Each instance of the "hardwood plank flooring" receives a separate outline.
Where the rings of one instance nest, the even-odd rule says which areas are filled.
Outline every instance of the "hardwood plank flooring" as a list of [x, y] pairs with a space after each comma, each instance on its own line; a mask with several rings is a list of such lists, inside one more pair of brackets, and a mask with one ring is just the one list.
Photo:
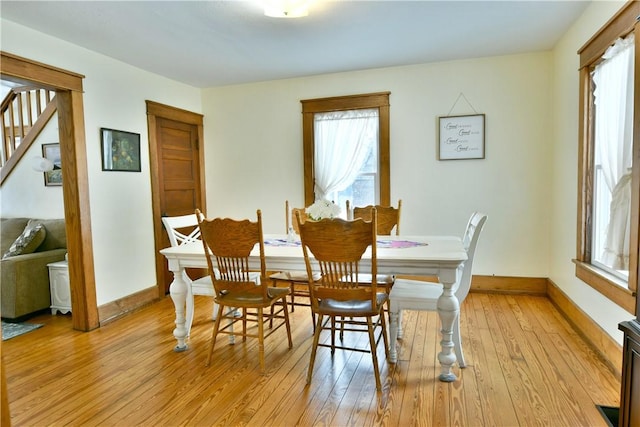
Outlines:
[[[170, 297], [88, 333], [73, 331], [70, 315], [42, 315], [30, 320], [45, 327], [1, 343], [13, 426], [202, 426], [225, 425], [275, 426], [312, 425], [349, 426], [608, 426], [594, 405], [619, 406], [620, 381], [591, 347], [584, 342], [546, 297], [471, 293], [461, 308], [461, 331], [467, 368], [453, 368], [459, 379], [453, 383], [438, 382], [439, 320], [436, 313], [409, 311], [403, 313], [403, 338], [398, 341], [398, 364], [388, 364], [381, 344], [377, 350], [383, 390], [377, 393], [370, 354], [337, 350], [332, 358], [329, 349], [319, 347], [311, 385], [305, 385], [313, 333], [308, 308], [298, 306], [291, 316], [293, 348], [289, 351], [284, 327], [265, 340], [266, 375], [259, 373], [257, 339], [229, 345], [225, 336], [217, 341], [211, 367], [205, 367], [211, 335], [211, 299], [196, 296], [196, 314], [187, 352], [174, 352], [174, 310]], [[365, 334], [345, 333], [345, 340], [366, 347], [369, 341]]]

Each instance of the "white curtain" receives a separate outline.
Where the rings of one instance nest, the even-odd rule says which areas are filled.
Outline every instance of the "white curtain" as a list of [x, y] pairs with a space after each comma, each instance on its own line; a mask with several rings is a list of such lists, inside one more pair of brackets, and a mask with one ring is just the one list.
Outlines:
[[343, 190], [353, 184], [359, 172], [366, 161], [372, 147], [378, 141], [378, 109], [360, 109], [314, 114], [314, 135], [315, 149], [314, 156], [315, 196], [316, 200], [326, 199], [328, 195], [334, 192]]
[[592, 75], [594, 84], [596, 161], [602, 165], [605, 182], [612, 194], [612, 199], [602, 262], [615, 269], [628, 270], [629, 250], [630, 202], [630, 174], [632, 163], [633, 101], [634, 55], [634, 38], [632, 34], [626, 38], [617, 40], [615, 44], [607, 50], [601, 63], [597, 65]]

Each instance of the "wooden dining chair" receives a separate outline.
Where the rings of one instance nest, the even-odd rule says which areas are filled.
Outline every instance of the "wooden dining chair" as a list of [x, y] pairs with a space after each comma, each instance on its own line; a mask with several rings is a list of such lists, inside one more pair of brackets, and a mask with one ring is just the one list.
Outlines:
[[[246, 220], [236, 220], [227, 218], [201, 219], [199, 211], [195, 211], [199, 221], [199, 227], [209, 270], [212, 273], [215, 265], [219, 272], [219, 277], [211, 273], [216, 296], [215, 300], [219, 307], [212, 333], [212, 341], [206, 366], [210, 365], [217, 337], [220, 334], [243, 337], [243, 342], [248, 337], [259, 338], [259, 356], [261, 371], [265, 373], [264, 348], [264, 340], [282, 326], [286, 327], [289, 348], [292, 348], [291, 334], [286, 297], [291, 293], [288, 288], [267, 287], [261, 210], [257, 210], [257, 223]], [[259, 248], [260, 258], [260, 282], [253, 281], [249, 267], [249, 255], [257, 244]], [[265, 335], [264, 328], [265, 322], [271, 322], [276, 320]], [[237, 332], [233, 327], [238, 322], [242, 322], [242, 332]], [[222, 319], [228, 320], [228, 324], [220, 328]], [[247, 323], [256, 324], [248, 329]], [[236, 315], [241, 309], [241, 316]], [[265, 313], [265, 309], [271, 310]]]
[[[437, 302], [443, 291], [443, 285], [439, 283], [434, 283], [417, 280], [411, 280], [398, 278], [390, 292], [390, 314], [392, 319], [391, 336], [391, 345], [395, 345], [395, 338], [402, 338], [402, 310], [437, 311]], [[488, 217], [485, 213], [474, 212], [469, 220], [462, 239], [464, 247], [467, 253], [467, 258], [458, 274], [458, 282], [454, 287], [456, 297], [461, 305], [470, 291], [472, 275], [472, 269], [476, 248], [481, 231]], [[466, 366], [462, 349], [460, 329], [460, 315], [454, 321], [452, 340], [454, 344], [454, 349], [458, 363], [462, 369]]]
[[[351, 208], [347, 200], [347, 209], [348, 213], [352, 208], [350, 216], [353, 219], [361, 218], [367, 221], [371, 221], [372, 213], [375, 209], [377, 216], [377, 235], [390, 236], [395, 227], [395, 235], [400, 235], [400, 220], [402, 201], [401, 198], [398, 202], [398, 207], [378, 205], [369, 205], [362, 207], [355, 207]], [[380, 285], [385, 285], [389, 293], [396, 279], [393, 275], [378, 275], [377, 282]], [[362, 275], [360, 279], [360, 283], [370, 283], [371, 278], [366, 275]], [[389, 309], [388, 303], [385, 310], [387, 313]]]
[[[308, 279], [306, 271], [281, 271], [273, 273], [269, 276], [275, 287], [281, 282], [289, 286], [291, 292], [290, 297], [291, 312], [294, 312], [296, 305], [310, 307], [309, 300]], [[285, 206], [286, 230], [288, 236], [297, 239], [299, 234], [298, 222], [294, 220], [298, 214], [303, 222], [308, 218], [304, 208], [290, 208], [289, 201], [285, 200]], [[320, 276], [319, 272], [313, 272], [313, 281], [319, 280]], [[313, 323], [315, 326], [315, 317], [312, 312]], [[296, 302], [296, 297], [300, 297], [305, 298], [302, 300], [298, 299]]]
[[[400, 198], [397, 208], [392, 206], [374, 205], [369, 205], [362, 207], [352, 207], [351, 219], [361, 218], [367, 221], [371, 221], [372, 210], [375, 206], [378, 218], [378, 222], [377, 231], [378, 235], [391, 235], [395, 227], [395, 235], [400, 235], [400, 224], [402, 201]], [[349, 212], [351, 208], [347, 200], [347, 211]]]
[[[318, 282], [309, 281], [311, 308], [317, 317], [307, 379], [307, 384], [311, 383], [317, 347], [330, 347], [332, 355], [338, 349], [371, 352], [377, 391], [382, 391], [377, 356], [377, 345], [382, 337], [386, 356], [389, 357], [386, 324], [383, 307], [388, 299], [386, 287], [379, 288], [375, 279], [377, 275], [376, 246], [376, 215], [374, 210], [371, 222], [360, 219], [352, 221], [337, 218], [299, 223], [300, 235], [307, 272], [310, 276], [316, 263], [320, 269], [321, 277]], [[344, 331], [350, 332], [366, 332], [369, 338], [369, 348], [365, 349], [345, 345], [343, 338], [340, 345], [336, 345], [336, 322], [341, 324]], [[366, 271], [374, 279], [365, 286], [358, 282], [359, 274]], [[361, 265], [362, 257], [368, 248], [371, 252], [370, 266], [366, 268]], [[330, 344], [320, 343], [320, 336], [323, 331], [331, 331]]]

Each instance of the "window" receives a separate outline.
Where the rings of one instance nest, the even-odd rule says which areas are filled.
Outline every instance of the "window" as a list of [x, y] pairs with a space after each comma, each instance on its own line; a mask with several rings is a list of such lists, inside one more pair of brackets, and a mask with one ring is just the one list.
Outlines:
[[628, 279], [629, 261], [630, 212], [631, 190], [633, 115], [633, 82], [634, 37], [631, 33], [624, 39], [620, 38], [609, 48], [591, 73], [591, 83], [593, 94], [594, 163], [592, 217], [591, 231], [592, 235], [592, 263], [627, 283]]
[[311, 205], [316, 199], [324, 198], [331, 200], [343, 207], [348, 199], [355, 207], [370, 204], [390, 204], [389, 149], [389, 92], [307, 100], [302, 100], [303, 114], [304, 171], [305, 181], [305, 205]]
[[640, 12], [640, 7], [637, 2], [630, 2], [580, 50], [580, 123], [579, 132], [580, 150], [579, 154], [578, 235], [576, 266], [576, 276], [630, 312], [634, 313], [638, 274], [638, 234], [639, 226], [638, 205], [640, 193], [640, 162], [633, 162], [640, 152], [640, 129], [634, 129], [633, 122], [638, 123], [640, 112], [636, 107], [640, 72], [633, 64], [638, 51], [638, 36], [640, 25], [636, 25], [636, 18]]
[[379, 198], [377, 189], [378, 173], [377, 155], [378, 147], [378, 133], [379, 115], [377, 109], [361, 109], [334, 112], [318, 113], [314, 114], [314, 175], [315, 179], [314, 186], [315, 200], [322, 199], [331, 200], [343, 207], [348, 199], [355, 206], [363, 206], [376, 203]]

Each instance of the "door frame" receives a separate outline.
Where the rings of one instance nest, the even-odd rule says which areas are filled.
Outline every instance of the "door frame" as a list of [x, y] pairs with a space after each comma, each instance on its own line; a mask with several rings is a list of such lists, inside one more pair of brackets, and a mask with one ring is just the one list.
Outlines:
[[99, 313], [97, 308], [89, 194], [83, 99], [83, 75], [75, 73], [0, 51], [0, 74], [3, 79], [20, 83], [35, 84], [56, 92], [61, 158], [64, 169], [62, 190], [63, 194], [72, 306], [72, 322], [74, 330], [89, 331], [99, 327]]
[[204, 156], [204, 141], [203, 114], [196, 113], [147, 100], [146, 105], [149, 143], [150, 170], [152, 194], [152, 206], [156, 261], [156, 281], [159, 298], [165, 296], [164, 284], [161, 279], [164, 273], [165, 258], [159, 252], [162, 248], [162, 237], [165, 232], [162, 223], [162, 213], [160, 201], [160, 183], [159, 172], [160, 164], [158, 156], [156, 127], [158, 117], [197, 126], [198, 164], [200, 171], [200, 195], [202, 207], [206, 207], [206, 198]]

